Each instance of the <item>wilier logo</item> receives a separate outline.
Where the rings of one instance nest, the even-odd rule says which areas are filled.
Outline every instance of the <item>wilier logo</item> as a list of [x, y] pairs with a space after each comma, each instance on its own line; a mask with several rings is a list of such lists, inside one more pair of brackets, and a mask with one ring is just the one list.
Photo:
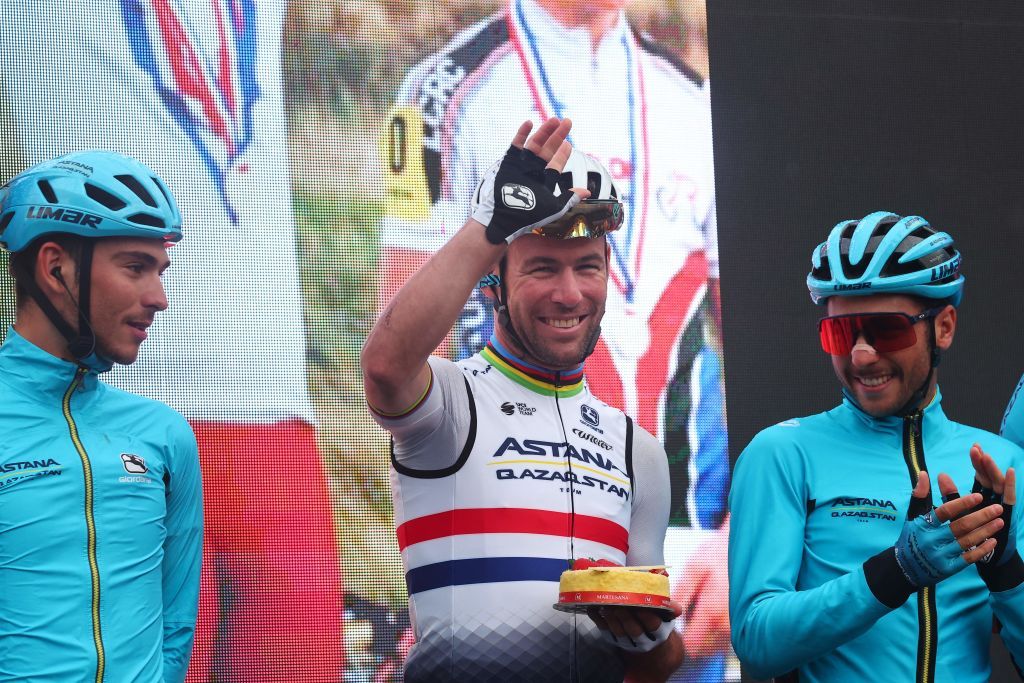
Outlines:
[[502, 186], [501, 191], [502, 201], [507, 207], [527, 211], [532, 210], [536, 205], [536, 198], [532, 190], [527, 187], [518, 184], [508, 183]]
[[148, 472], [148, 468], [145, 463], [144, 459], [140, 456], [128, 453], [121, 453], [120, 456], [122, 460], [125, 471], [131, 474], [144, 474]]
[[596, 445], [606, 450], [612, 450], [612, 446], [606, 442], [590, 433], [584, 431], [573, 427], [572, 432], [579, 437]]

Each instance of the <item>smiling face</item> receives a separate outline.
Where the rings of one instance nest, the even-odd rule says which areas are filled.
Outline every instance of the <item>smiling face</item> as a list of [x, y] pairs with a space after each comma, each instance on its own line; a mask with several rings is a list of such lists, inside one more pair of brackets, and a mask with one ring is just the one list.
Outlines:
[[130, 364], [137, 359], [140, 346], [147, 336], [146, 330], [152, 323], [156, 312], [167, 309], [168, 303], [160, 276], [170, 263], [163, 241], [158, 239], [110, 238], [96, 241], [92, 266], [90, 318], [96, 337], [96, 350], [99, 355], [121, 364]]
[[[917, 339], [913, 346], [893, 352], [879, 352], [869, 345], [863, 335], [859, 335], [853, 350], [848, 354], [831, 357], [834, 370], [839, 380], [864, 411], [875, 417], [893, 416], [907, 403], [928, 378], [931, 362], [929, 325], [934, 325], [936, 347], [943, 351], [951, 346], [956, 320], [956, 308], [947, 305], [934, 320], [919, 321], [914, 326]], [[831, 297], [827, 301], [828, 316], [871, 313], [896, 312], [917, 315], [929, 307], [913, 297], [902, 295], [878, 295], [874, 296]], [[922, 405], [932, 398], [936, 378], [934, 372]]]
[[509, 339], [500, 325], [495, 327], [501, 342], [521, 352], [524, 360], [554, 370], [572, 369], [580, 363], [598, 329], [604, 313], [608, 278], [606, 244], [604, 239], [579, 239], [557, 240], [530, 235], [515, 240], [508, 248], [504, 279], [510, 319], [525, 348], [520, 348]]

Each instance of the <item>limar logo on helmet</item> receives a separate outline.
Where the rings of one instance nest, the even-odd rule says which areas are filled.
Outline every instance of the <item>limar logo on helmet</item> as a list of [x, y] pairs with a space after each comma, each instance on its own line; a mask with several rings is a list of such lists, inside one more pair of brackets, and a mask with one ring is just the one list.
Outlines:
[[29, 206], [26, 216], [28, 219], [47, 220], [57, 221], [82, 225], [88, 227], [97, 227], [102, 221], [102, 217], [97, 215], [76, 210], [60, 208], [55, 209], [45, 206]]
[[932, 269], [931, 274], [931, 281], [933, 282], [955, 276], [959, 271], [961, 263], [961, 258], [957, 256], [957, 258], [947, 263], [938, 266]]
[[536, 206], [536, 197], [531, 189], [522, 185], [511, 183], [507, 183], [501, 187], [502, 202], [510, 208], [530, 211]]

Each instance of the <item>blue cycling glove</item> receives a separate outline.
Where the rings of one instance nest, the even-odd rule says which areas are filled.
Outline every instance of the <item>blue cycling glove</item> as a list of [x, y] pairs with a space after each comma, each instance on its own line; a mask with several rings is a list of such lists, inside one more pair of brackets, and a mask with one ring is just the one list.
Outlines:
[[931, 586], [965, 568], [967, 564], [961, 557], [963, 550], [948, 525], [939, 520], [934, 509], [926, 514], [907, 521], [894, 547], [896, 560], [907, 580], [916, 588]]
[[961, 557], [963, 550], [953, 534], [948, 523], [940, 522], [934, 509], [918, 515], [914, 513], [927, 504], [927, 498], [920, 499], [914, 498], [911, 503], [911, 519], [907, 520], [895, 545], [868, 559], [862, 567], [869, 587], [877, 599], [888, 607], [895, 609], [904, 603], [918, 589], [931, 586], [965, 568], [967, 564]]

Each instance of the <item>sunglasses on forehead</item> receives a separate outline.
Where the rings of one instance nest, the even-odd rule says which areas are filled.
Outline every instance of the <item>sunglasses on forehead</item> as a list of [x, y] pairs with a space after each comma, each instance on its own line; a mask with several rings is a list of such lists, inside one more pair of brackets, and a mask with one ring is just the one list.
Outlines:
[[893, 352], [912, 347], [917, 341], [915, 326], [917, 322], [934, 318], [945, 307], [936, 307], [915, 315], [898, 312], [851, 314], [820, 318], [818, 326], [822, 349], [832, 355], [845, 355], [851, 352], [859, 336], [863, 335], [866, 342], [879, 352]]
[[597, 238], [619, 229], [623, 221], [623, 206], [618, 200], [586, 200], [581, 202], [566, 215], [552, 222], [534, 229], [531, 233], [555, 239]]

